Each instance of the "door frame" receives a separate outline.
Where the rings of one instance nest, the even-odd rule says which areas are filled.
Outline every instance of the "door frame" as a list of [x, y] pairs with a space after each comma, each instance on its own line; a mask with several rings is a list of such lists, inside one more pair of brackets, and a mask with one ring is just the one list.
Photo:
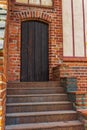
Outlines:
[[[48, 25], [48, 80], [49, 82], [50, 72], [49, 69], [50, 71], [49, 66], [49, 58], [50, 60], [49, 56], [49, 52], [50, 46], [49, 47], [50, 43], [49, 45], [50, 38], [49, 31], [50, 33], [49, 29], [50, 31], [50, 25], [47, 21], [40, 19], [36, 19], [38, 18], [34, 19], [30, 19], [22, 20], [21, 23], [21, 30], [20, 28], [21, 32], [21, 35], [20, 36], [22, 41], [22, 22], [31, 21], [43, 22], [44, 23]], [[22, 59], [20, 58], [20, 80], [22, 83], [21, 78], [21, 63]], [[22, 43], [21, 41], [20, 52], [20, 56], [21, 56]], [[31, 81], [26, 81], [29, 82]], [[44, 80], [44, 82], [45, 82], [45, 81]]]

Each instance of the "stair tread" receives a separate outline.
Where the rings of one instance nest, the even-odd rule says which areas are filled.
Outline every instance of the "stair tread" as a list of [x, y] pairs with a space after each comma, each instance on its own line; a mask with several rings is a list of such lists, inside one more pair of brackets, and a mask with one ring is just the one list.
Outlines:
[[66, 96], [68, 94], [63, 93], [59, 93], [61, 94], [57, 93], [59, 94], [55, 93], [53, 94], [33, 94], [21, 95], [23, 94], [19, 95], [7, 95], [7, 97], [26, 97], [31, 96], [29, 97], [35, 96], [33, 97], [38, 96]]
[[38, 89], [42, 90], [47, 89], [52, 89], [59, 88], [57, 89], [62, 88], [64, 88], [60, 86], [58, 87], [44, 87], [46, 86], [42, 87], [37, 86], [35, 87], [22, 87], [16, 88], [18, 87], [13, 88], [9, 87], [11, 88], [7, 88], [7, 90], [13, 89], [11, 90], [19, 89], [17, 90], [26, 89], [24, 90], [29, 89], [34, 89], [34, 90]]
[[76, 114], [77, 112], [73, 110], [64, 110], [62, 111], [49, 111], [35, 112], [28, 112], [14, 113], [7, 113], [6, 116], [9, 117], [13, 117], [16, 116], [14, 117], [23, 116], [36, 116], [45, 115], [49, 115], [62, 114]]
[[44, 82], [12, 82], [8, 83], [8, 87], [6, 88], [19, 88], [17, 89], [24, 88], [28, 88], [33, 87], [35, 89], [37, 87], [41, 88], [46, 87], [46, 88], [50, 87], [48, 88], [55, 87], [59, 87], [60, 86], [60, 82], [58, 81], [48, 81]]
[[8, 125], [6, 126], [6, 130], [13, 130], [13, 129], [15, 130], [18, 129], [16, 130], [21, 129], [29, 129], [27, 128], [32, 129], [46, 128], [58, 127], [62, 128], [63, 127], [75, 126], [79, 125], [83, 125], [80, 121], [76, 120], [73, 121], [64, 121], [54, 122], [40, 123], [36, 123], [22, 124], [12, 125]]
[[52, 104], [68, 104], [66, 103], [71, 104], [71, 102], [69, 101], [59, 101], [57, 102], [34, 102], [22, 103], [7, 103], [7, 106], [11, 106], [11, 105], [15, 106], [24, 105], [40, 105], [49, 104], [47, 105]]
[[35, 81], [33, 82], [8, 82], [8, 84], [34, 84], [38, 83], [36, 84], [40, 83], [39, 84], [52, 83], [60, 83], [60, 81], [44, 81], [38, 82], [40, 81], [36, 82]]

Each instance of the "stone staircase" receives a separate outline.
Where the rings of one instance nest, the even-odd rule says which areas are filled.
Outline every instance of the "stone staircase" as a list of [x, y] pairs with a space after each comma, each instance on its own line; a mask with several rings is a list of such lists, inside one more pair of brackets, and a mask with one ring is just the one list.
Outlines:
[[73, 110], [73, 108], [72, 104], [68, 99], [68, 97], [63, 87], [61, 87], [59, 82], [57, 81], [50, 81], [48, 82], [35, 82], [23, 83], [25, 82], [17, 83], [8, 83], [7, 92], [7, 96], [6, 115], [6, 129], [4, 130], [84, 130], [83, 124], [78, 120], [78, 116], [77, 112]]

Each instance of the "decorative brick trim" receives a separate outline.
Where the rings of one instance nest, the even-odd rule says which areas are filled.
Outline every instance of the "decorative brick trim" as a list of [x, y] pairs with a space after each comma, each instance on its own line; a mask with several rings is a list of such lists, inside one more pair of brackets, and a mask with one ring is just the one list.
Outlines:
[[21, 20], [34, 19], [40, 20], [48, 22], [51, 22], [52, 20], [51, 16], [45, 13], [38, 11], [33, 11], [29, 10], [27, 11], [23, 11], [14, 13], [16, 17], [20, 18]]

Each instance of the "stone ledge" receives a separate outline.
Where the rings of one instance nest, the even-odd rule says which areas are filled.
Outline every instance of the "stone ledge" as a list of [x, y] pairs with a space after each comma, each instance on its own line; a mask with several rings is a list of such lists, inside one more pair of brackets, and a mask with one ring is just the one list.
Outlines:
[[87, 94], [87, 92], [85, 91], [70, 91], [72, 92], [67, 92], [69, 93], [78, 95]]
[[79, 109], [78, 111], [80, 114], [81, 115], [85, 117], [87, 120], [87, 109]]

